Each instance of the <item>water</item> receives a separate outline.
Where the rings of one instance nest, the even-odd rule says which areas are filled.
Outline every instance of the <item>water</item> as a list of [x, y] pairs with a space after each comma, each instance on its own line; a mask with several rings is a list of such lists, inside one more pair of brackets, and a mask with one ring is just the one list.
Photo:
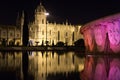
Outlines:
[[120, 55], [116, 54], [109, 54], [101, 55], [103, 54], [97, 55], [97, 54], [95, 55], [86, 55], [85, 61], [84, 65], [85, 63], [84, 70], [79, 74], [81, 74], [80, 76], [82, 80], [120, 80]]
[[39, 51], [35, 52], [35, 51], [30, 52], [27, 51], [23, 52], [0, 52], [0, 80], [33, 80], [81, 80], [80, 77], [80, 72], [84, 69], [84, 65], [85, 57], [77, 54], [74, 53], [76, 52], [56, 52], [45, 51], [43, 52]]
[[120, 80], [120, 55], [114, 55], [116, 54], [110, 55], [83, 55], [83, 53], [79, 52], [63, 52], [65, 51], [60, 52], [44, 51], [45, 52], [39, 51], [35, 52], [35, 51], [30, 52], [26, 51], [24, 52], [0, 52], [0, 80]]

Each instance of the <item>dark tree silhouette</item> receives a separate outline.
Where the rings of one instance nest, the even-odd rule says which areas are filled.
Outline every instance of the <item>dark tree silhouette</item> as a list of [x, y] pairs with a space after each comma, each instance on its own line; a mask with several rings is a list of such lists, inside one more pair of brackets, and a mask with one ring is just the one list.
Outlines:
[[20, 10], [23, 11], [24, 11], [24, 22], [23, 29], [23, 33], [22, 38], [23, 36], [22, 40], [23, 46], [27, 46], [29, 38], [29, 34], [28, 25], [30, 21], [31, 23], [34, 19], [34, 12], [36, 11], [34, 11], [37, 6], [40, 2], [39, 0], [34, 0], [36, 1], [32, 0], [24, 0], [20, 1], [21, 3], [20, 8], [21, 6]]
[[[34, 15], [31, 14], [33, 13], [35, 8], [35, 3], [34, 5], [35, 1], [34, 3], [35, 0], [19, 0], [21, 3], [22, 4], [18, 7], [22, 7], [19, 9], [22, 11], [24, 11], [24, 20], [23, 29], [23, 33], [22, 38], [23, 36], [22, 40], [23, 46], [27, 46], [29, 38], [29, 30], [28, 26], [29, 22], [31, 22], [33, 19]], [[29, 65], [28, 55], [27, 51], [23, 51], [22, 58], [22, 62], [23, 76], [24, 80], [32, 80], [32, 78], [29, 79], [28, 70], [28, 63]]]
[[84, 47], [85, 46], [84, 41], [83, 39], [80, 39], [74, 42], [75, 47], [76, 46], [79, 46]]
[[28, 18], [27, 12], [28, 11], [24, 10], [24, 15], [25, 15], [24, 19], [23, 32], [23, 36], [22, 34], [23, 39], [22, 37], [23, 46], [27, 46], [29, 38], [29, 31], [28, 26], [28, 22], [27, 18], [28, 20], [27, 16]]

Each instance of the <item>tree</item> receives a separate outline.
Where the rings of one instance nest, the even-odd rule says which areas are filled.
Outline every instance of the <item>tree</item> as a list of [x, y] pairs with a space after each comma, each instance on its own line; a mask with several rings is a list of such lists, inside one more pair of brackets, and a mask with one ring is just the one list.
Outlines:
[[64, 42], [61, 42], [61, 41], [57, 43], [56, 46], [64, 46]]
[[24, 20], [23, 31], [23, 35], [21, 36], [23, 36], [22, 40], [23, 44], [23, 46], [27, 46], [29, 38], [29, 31], [28, 26], [28, 22], [27, 18], [28, 20], [28, 15], [26, 10], [24, 10], [24, 16], [25, 14]]
[[82, 46], [83, 48], [84, 44], [84, 40], [82, 39], [80, 39], [74, 42], [75, 47], [76, 46]]
[[[29, 39], [29, 32], [28, 23], [33, 21], [34, 19], [34, 12], [36, 11], [34, 11], [36, 7], [38, 2], [40, 1], [38, 0], [33, 1], [35, 0], [20, 0], [18, 1], [22, 4], [18, 7], [22, 7], [19, 9], [22, 10], [24, 13], [24, 22], [23, 29], [23, 33], [22, 38], [23, 36], [22, 43], [23, 41], [23, 46], [27, 46]], [[28, 13], [29, 13], [29, 14], [28, 15]]]

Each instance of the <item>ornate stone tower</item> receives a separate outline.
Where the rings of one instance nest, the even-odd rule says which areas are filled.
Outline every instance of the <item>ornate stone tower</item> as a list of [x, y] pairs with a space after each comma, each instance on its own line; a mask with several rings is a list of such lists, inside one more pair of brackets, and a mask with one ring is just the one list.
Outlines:
[[46, 14], [45, 16], [46, 10], [42, 4], [41, 2], [40, 4], [35, 11], [35, 23], [40, 24], [45, 24], [46, 22]]
[[35, 11], [35, 19], [34, 23], [33, 23], [29, 25], [29, 28], [30, 32], [29, 30], [30, 36], [29, 35], [30, 42], [31, 40], [33, 44], [37, 43], [42, 44], [42, 41], [45, 41], [46, 29], [45, 25], [46, 27], [46, 16], [47, 18], [46, 14], [45, 16], [46, 10], [42, 4], [41, 2], [40, 5], [39, 4]]

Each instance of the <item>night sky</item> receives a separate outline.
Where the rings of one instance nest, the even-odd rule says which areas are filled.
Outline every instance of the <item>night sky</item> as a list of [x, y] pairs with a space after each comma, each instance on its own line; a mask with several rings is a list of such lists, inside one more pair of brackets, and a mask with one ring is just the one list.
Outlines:
[[34, 14], [32, 13], [36, 7], [39, 3], [41, 1], [42, 3], [50, 14], [48, 18], [48, 19], [50, 22], [54, 22], [54, 21], [58, 23], [65, 22], [67, 20], [69, 23], [74, 24], [84, 24], [102, 17], [114, 14], [120, 12], [120, 2], [119, 0], [1, 0], [0, 3], [0, 24], [15, 24], [16, 20], [17, 12], [22, 10], [25, 6], [26, 8], [30, 14], [32, 14], [31, 16]]

